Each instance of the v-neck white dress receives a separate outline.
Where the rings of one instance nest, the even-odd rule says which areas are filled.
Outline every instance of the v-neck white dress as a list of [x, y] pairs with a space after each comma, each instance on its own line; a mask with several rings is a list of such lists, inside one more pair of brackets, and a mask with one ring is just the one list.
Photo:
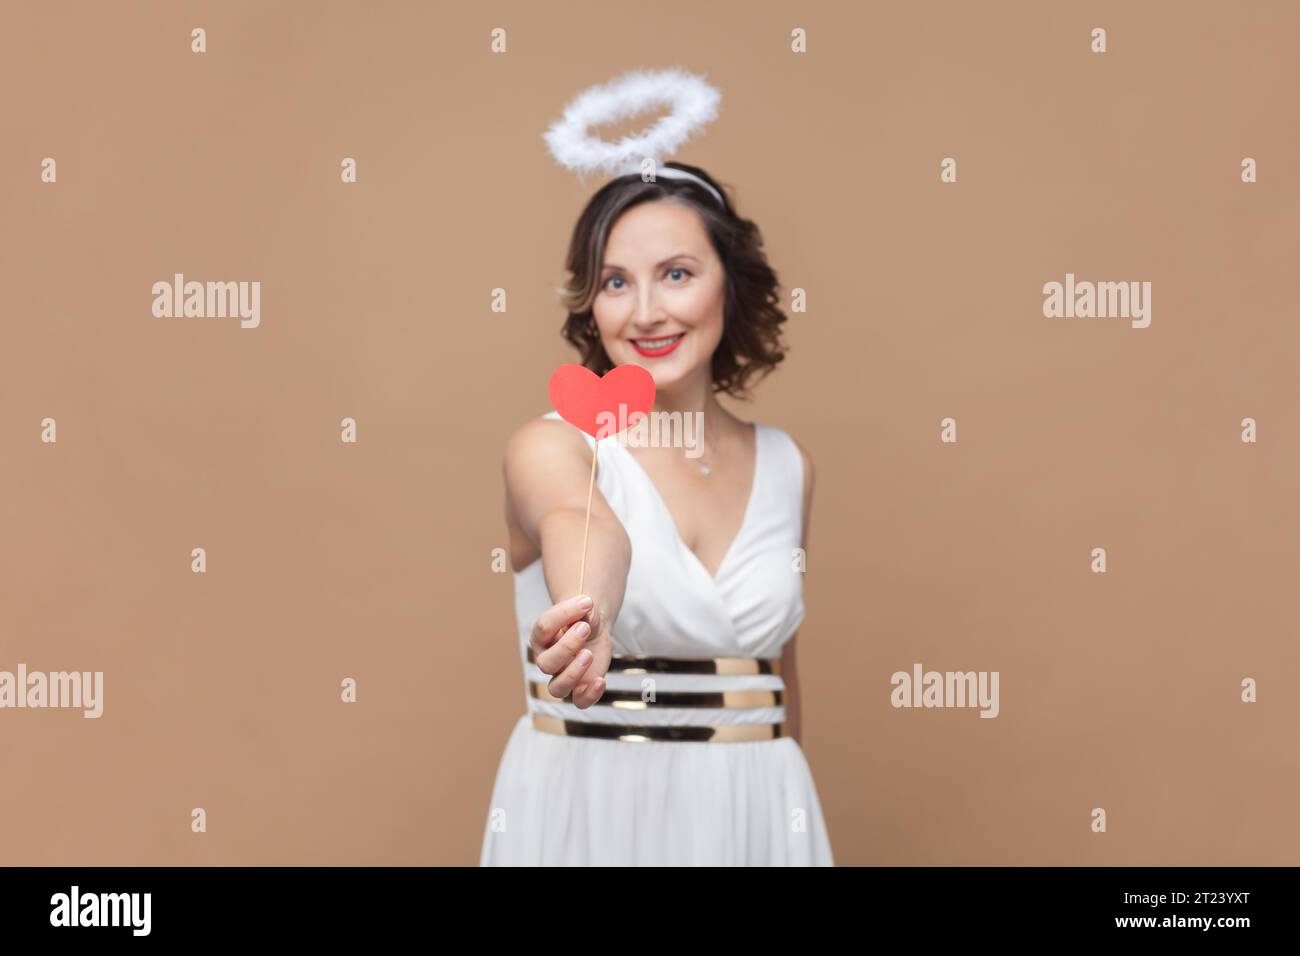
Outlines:
[[[537, 616], [552, 605], [540, 559], [515, 573], [515, 603], [527, 712], [516, 724], [506, 745], [495, 782], [481, 852], [480, 865], [833, 865], [832, 852], [812, 774], [799, 744], [791, 737], [747, 741], [623, 740], [557, 735], [533, 727], [533, 714], [626, 725], [761, 724], [785, 719], [784, 706], [711, 708], [659, 706], [634, 711], [600, 704], [585, 709], [528, 694], [527, 683], [545, 684], [551, 679], [527, 659], [528, 639]], [[797, 446], [783, 430], [756, 422], [756, 467], [744, 520], [714, 577], [683, 541], [667, 507], [644, 468], [616, 436], [599, 441], [597, 485], [631, 538], [632, 556], [624, 602], [612, 633], [615, 656], [776, 659], [804, 620], [803, 583], [796, 556], [802, 537], [803, 462]], [[780, 674], [662, 674], [655, 679], [659, 691], [783, 690]], [[638, 690], [641, 677], [609, 672], [607, 690]]]

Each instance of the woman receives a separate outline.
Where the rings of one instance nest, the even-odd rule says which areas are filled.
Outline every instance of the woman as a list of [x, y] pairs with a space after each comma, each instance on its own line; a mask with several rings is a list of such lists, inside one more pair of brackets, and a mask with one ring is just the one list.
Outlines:
[[671, 162], [649, 183], [636, 174], [616, 177], [594, 195], [576, 225], [568, 255], [565, 336], [597, 375], [629, 362], [650, 370], [656, 387], [654, 412], [703, 416], [701, 447], [636, 447], [615, 437], [600, 440], [587, 543], [584, 595], [577, 593], [594, 439], [550, 413], [525, 424], [511, 436], [505, 453], [506, 508], [528, 711], [513, 729], [498, 770], [481, 855], [482, 865], [832, 865], [831, 850], [813, 780], [801, 749], [794, 637], [803, 618], [801, 549], [805, 549], [814, 473], [807, 453], [779, 428], [741, 421], [718, 402], [716, 392], [745, 397], [752, 376], [762, 377], [783, 359], [776, 276], [765, 260], [757, 226], [738, 217], [719, 184], [697, 167]]

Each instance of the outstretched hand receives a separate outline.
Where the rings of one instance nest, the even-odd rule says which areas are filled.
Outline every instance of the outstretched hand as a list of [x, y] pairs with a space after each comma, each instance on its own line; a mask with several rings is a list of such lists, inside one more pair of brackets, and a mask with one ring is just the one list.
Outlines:
[[544, 674], [553, 675], [547, 690], [555, 697], [565, 698], [572, 694], [572, 702], [580, 709], [585, 709], [598, 701], [605, 691], [605, 677], [612, 659], [612, 638], [598, 610], [587, 596], [578, 596], [553, 605], [542, 613], [535, 622], [529, 640], [537, 666]]

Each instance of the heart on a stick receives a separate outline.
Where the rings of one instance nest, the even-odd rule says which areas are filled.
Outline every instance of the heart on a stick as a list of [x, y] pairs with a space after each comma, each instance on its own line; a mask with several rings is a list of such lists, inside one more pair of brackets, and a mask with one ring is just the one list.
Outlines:
[[559, 366], [551, 376], [548, 387], [549, 401], [564, 420], [597, 439], [614, 435], [625, 428], [636, 425], [652, 409], [655, 396], [655, 382], [652, 374], [642, 366], [631, 364], [617, 366], [601, 377], [582, 365], [570, 363]]

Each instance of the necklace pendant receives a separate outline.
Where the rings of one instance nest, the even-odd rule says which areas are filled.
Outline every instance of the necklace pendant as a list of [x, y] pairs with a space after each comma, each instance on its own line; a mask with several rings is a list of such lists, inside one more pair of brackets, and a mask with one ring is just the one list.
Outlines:
[[705, 464], [701, 464], [700, 467], [703, 475], [708, 476], [711, 474], [711, 469], [709, 465]]

